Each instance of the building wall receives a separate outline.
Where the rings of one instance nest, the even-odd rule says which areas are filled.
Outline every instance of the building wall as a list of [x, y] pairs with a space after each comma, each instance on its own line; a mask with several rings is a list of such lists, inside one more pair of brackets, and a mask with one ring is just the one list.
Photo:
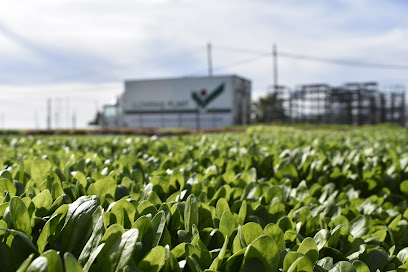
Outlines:
[[154, 128], [215, 128], [232, 125], [232, 117], [230, 113], [208, 113], [204, 112], [200, 113], [196, 112], [197, 113], [173, 113], [159, 114], [161, 113], [153, 114], [140, 113], [136, 114], [127, 114], [124, 119], [127, 127]]

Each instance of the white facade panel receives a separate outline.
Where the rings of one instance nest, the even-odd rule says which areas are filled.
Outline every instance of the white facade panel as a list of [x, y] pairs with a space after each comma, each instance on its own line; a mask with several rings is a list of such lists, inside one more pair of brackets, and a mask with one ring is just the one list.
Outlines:
[[233, 118], [231, 114], [227, 113], [185, 113], [177, 114], [179, 113], [163, 114], [152, 114], [145, 113], [141, 114], [125, 114], [123, 120], [127, 127], [153, 128], [157, 127], [164, 128], [217, 128], [222, 127], [229, 126], [233, 124]]
[[210, 97], [217, 88], [223, 86], [223, 91], [205, 105], [205, 109], [232, 109], [233, 105], [233, 94], [232, 77], [207, 77], [203, 78], [189, 78], [167, 79], [149, 80], [125, 81], [125, 90], [123, 107], [124, 111], [134, 111], [138, 112], [143, 111], [162, 111], [197, 110], [197, 105], [192, 96], [194, 92], [198, 94], [204, 99]]

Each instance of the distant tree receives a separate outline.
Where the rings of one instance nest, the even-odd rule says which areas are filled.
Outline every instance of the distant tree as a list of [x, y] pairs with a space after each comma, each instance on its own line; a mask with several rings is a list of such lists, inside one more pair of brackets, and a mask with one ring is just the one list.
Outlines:
[[103, 122], [103, 116], [102, 112], [100, 112], [98, 111], [96, 115], [95, 119], [89, 122], [88, 121], [88, 125], [95, 126], [101, 126]]
[[255, 123], [269, 123], [273, 121], [284, 121], [287, 117], [284, 112], [282, 101], [279, 97], [277, 93], [271, 93], [264, 97], [260, 97], [259, 100], [253, 103], [253, 117]]

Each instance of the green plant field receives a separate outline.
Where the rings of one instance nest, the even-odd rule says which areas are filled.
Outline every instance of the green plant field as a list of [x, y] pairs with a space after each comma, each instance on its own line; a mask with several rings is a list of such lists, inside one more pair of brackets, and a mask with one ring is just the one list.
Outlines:
[[307, 130], [285, 127], [249, 127], [246, 133], [196, 135], [167, 137], [109, 136], [2, 136], [0, 140], [0, 271], [268, 271], [398, 271], [408, 271], [408, 135], [405, 129], [392, 126], [341, 129]]

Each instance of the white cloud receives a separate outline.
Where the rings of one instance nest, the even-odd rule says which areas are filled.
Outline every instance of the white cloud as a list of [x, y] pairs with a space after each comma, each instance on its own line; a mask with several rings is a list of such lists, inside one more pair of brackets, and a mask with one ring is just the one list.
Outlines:
[[[10, 69], [0, 63], [0, 79], [14, 86], [29, 82], [34, 78], [41, 78], [41, 82], [54, 82], [53, 88], [59, 88], [61, 96], [68, 96], [70, 88], [82, 90], [81, 84], [67, 85], [67, 81], [77, 82], [82, 81], [87, 86], [121, 86], [121, 79], [152, 77], [181, 76], [200, 73], [205, 74], [207, 69], [205, 45], [210, 40], [213, 44], [213, 61], [215, 69], [255, 55], [221, 50], [220, 46], [248, 49], [264, 52], [271, 52], [273, 42], [278, 44], [278, 51], [307, 55], [374, 62], [402, 64], [408, 63], [406, 48], [408, 41], [408, 22], [404, 19], [407, 11], [407, 5], [398, 1], [363, 0], [359, 1], [344, 0], [330, 1], [318, 0], [310, 1], [222, 0], [194, 1], [180, 0], [134, 1], [130, 0], [108, 1], [84, 0], [69, 0], [13, 1], [4, 2], [0, 11], [1, 22], [9, 33], [0, 30], [0, 57], [15, 65], [11, 75], [7, 73]], [[325, 64], [317, 62], [303, 61], [279, 57], [279, 82], [291, 86], [302, 83], [321, 82], [340, 84], [345, 81], [371, 80], [388, 81], [393, 80], [407, 84], [406, 71], [369, 69]], [[215, 71], [222, 74], [231, 73], [238, 74], [253, 80], [254, 98], [266, 92], [266, 87], [272, 83], [272, 57]], [[29, 91], [41, 95], [41, 101], [55, 93], [43, 84], [36, 82]], [[103, 87], [104, 92], [99, 93], [85, 92], [89, 101], [94, 95], [102, 103], [107, 102], [116, 90], [109, 91], [110, 87]], [[4, 93], [9, 86], [2, 86], [0, 92]], [[16, 93], [22, 92], [17, 86]]]

